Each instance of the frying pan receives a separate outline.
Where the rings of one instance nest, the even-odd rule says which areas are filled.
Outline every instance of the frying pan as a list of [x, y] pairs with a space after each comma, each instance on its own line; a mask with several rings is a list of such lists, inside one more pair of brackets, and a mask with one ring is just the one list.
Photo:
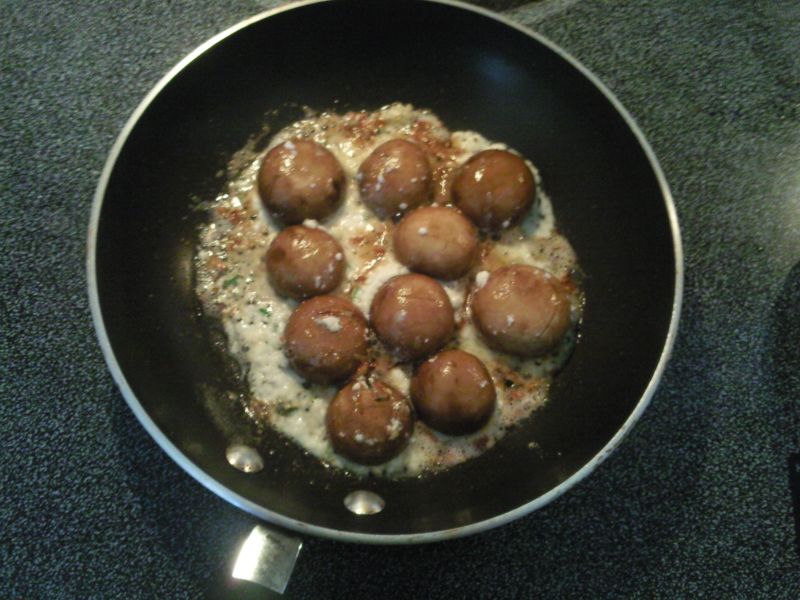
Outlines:
[[[211, 491], [261, 519], [299, 532], [350, 541], [377, 543], [425, 542], [476, 533], [507, 522], [545, 505], [590, 473], [617, 445], [651, 400], [675, 337], [682, 287], [682, 257], [676, 214], [664, 176], [648, 143], [623, 107], [589, 71], [547, 40], [482, 9], [446, 1], [342, 2], [310, 2], [256, 16], [208, 41], [176, 66], [140, 104], [114, 145], [97, 189], [89, 232], [88, 277], [94, 325], [108, 365], [125, 399], [143, 426], [177, 463]], [[485, 454], [436, 476], [394, 481], [372, 478], [361, 480], [326, 467], [274, 432], [256, 430], [242, 412], [241, 396], [247, 392], [221, 350], [219, 326], [203, 316], [193, 292], [192, 256], [199, 225], [207, 218], [197, 201], [213, 199], [223, 188], [225, 167], [232, 155], [267, 124], [273, 131], [299, 118], [302, 106], [333, 110], [374, 109], [397, 100], [434, 110], [451, 129], [471, 129], [516, 148], [538, 166], [561, 228], [574, 246], [585, 274], [586, 307], [580, 340], [569, 363], [556, 378], [549, 403]], [[225, 451], [235, 441], [257, 447], [265, 462], [263, 470], [248, 474], [230, 467]], [[372, 516], [357, 515], [347, 510], [342, 499], [355, 490], [373, 491], [386, 501], [384, 510]]]

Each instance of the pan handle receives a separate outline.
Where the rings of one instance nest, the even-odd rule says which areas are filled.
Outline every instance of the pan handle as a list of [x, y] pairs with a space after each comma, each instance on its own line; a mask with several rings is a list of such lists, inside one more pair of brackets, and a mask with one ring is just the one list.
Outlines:
[[268, 589], [278, 594], [283, 594], [289, 581], [298, 556], [302, 547], [302, 543], [300, 539], [274, 529], [268, 528], [262, 524], [258, 524], [252, 530], [241, 546], [236, 557], [231, 575], [233, 579], [251, 582]]

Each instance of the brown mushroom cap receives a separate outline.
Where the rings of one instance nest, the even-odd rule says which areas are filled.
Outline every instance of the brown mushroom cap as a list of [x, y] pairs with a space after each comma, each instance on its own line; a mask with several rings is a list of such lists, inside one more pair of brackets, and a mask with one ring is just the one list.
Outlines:
[[461, 167], [453, 182], [452, 193], [455, 204], [477, 225], [482, 229], [495, 231], [506, 228], [518, 222], [533, 203], [535, 195], [535, 181], [531, 172], [524, 160], [511, 152], [500, 150], [485, 150], [474, 155]]
[[411, 382], [411, 398], [421, 419], [432, 428], [449, 435], [460, 435], [474, 432], [481, 428], [490, 418], [495, 408], [496, 392], [490, 375], [483, 363], [476, 356], [460, 350], [446, 350], [423, 362], [417, 370]]
[[473, 320], [489, 346], [498, 350], [522, 356], [538, 356], [553, 350], [560, 342], [572, 325], [570, 301], [561, 283], [548, 272], [531, 266], [518, 264], [500, 268], [491, 273], [485, 284], [475, 292], [472, 303]]
[[453, 307], [445, 291], [439, 283], [427, 276], [418, 274], [407, 274], [393, 277], [380, 288], [373, 299], [370, 309], [370, 322], [381, 340], [394, 354], [403, 359], [417, 359], [436, 351], [452, 337], [455, 327]]
[[339, 242], [328, 233], [320, 228], [301, 226], [291, 226], [281, 231], [271, 243], [266, 256], [267, 271], [272, 286], [281, 294], [299, 300], [317, 295], [326, 294], [334, 290], [340, 283], [345, 271], [344, 253]]
[[258, 176], [258, 188], [261, 199], [266, 209], [276, 218], [286, 225], [298, 224], [307, 219], [322, 220], [336, 210], [341, 203], [345, 186], [345, 176], [341, 166], [333, 154], [316, 142], [300, 139], [293, 139], [277, 145], [268, 152], [262, 162]]
[[394, 249], [398, 260], [410, 269], [441, 279], [448, 280], [456, 279], [462, 276], [470, 269], [478, 254], [478, 234], [473, 224], [456, 209], [442, 206], [430, 206], [416, 209], [405, 216], [396, 227], [394, 233]]
[[412, 408], [406, 397], [392, 387], [380, 381], [361, 378], [341, 389], [329, 404], [326, 416], [327, 431], [333, 447], [336, 452], [355, 462], [366, 465], [380, 464], [389, 460], [401, 452], [406, 445], [413, 430], [413, 413]]
[[293, 312], [288, 321], [284, 333], [284, 349], [291, 365], [300, 375], [313, 382], [325, 384], [345, 379], [353, 374], [361, 363], [366, 359], [368, 347], [368, 327], [366, 319], [358, 308], [346, 299], [334, 296], [317, 296], [304, 302]]
[[362, 200], [381, 218], [386, 218], [415, 207], [428, 200], [432, 193], [432, 178], [430, 165], [425, 151], [416, 143], [403, 139], [393, 139], [378, 146], [362, 163], [358, 171], [359, 189]]

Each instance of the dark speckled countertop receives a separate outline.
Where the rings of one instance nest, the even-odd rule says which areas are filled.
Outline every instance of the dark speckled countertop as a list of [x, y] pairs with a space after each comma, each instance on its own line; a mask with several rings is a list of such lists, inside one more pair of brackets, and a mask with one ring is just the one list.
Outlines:
[[[620, 449], [594, 475], [547, 508], [500, 529], [471, 538], [428, 546], [368, 547], [308, 539], [288, 591], [293, 597], [380, 597], [385, 590], [404, 597], [800, 597], [800, 568], [789, 474], [789, 460], [800, 448], [800, 3], [792, 0], [762, 2], [673, 0], [543, 0], [529, 3], [498, 0], [486, 3], [553, 39], [595, 72], [633, 113], [660, 159], [676, 201], [685, 243], [686, 283], [682, 324], [673, 359], [652, 405]], [[254, 520], [204, 489], [167, 458], [132, 416], [107, 371], [91, 326], [84, 271], [86, 229], [94, 189], [109, 148], [133, 109], [158, 79], [187, 52], [216, 32], [279, 2], [191, 0], [129, 2], [8, 0], [0, 5], [0, 185], [2, 208], [0, 247], [0, 598], [194, 597], [223, 590], [219, 579]]]

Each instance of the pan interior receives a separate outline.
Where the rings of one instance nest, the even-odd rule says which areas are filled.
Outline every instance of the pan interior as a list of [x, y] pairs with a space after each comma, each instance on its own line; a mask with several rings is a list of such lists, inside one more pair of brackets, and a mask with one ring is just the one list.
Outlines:
[[[305, 5], [252, 23], [205, 51], [171, 79], [142, 114], [121, 150], [109, 178], [96, 233], [96, 275], [102, 319], [117, 362], [138, 402], [172, 443], [210, 478], [267, 511], [319, 527], [365, 534], [417, 534], [471, 525], [524, 505], [559, 485], [605, 446], [635, 409], [657, 366], [670, 328], [676, 269], [673, 241], [665, 200], [654, 170], [629, 126], [600, 90], [568, 61], [535, 38], [478, 13], [440, 4], [339, 2]], [[450, 129], [473, 129], [516, 148], [538, 165], [560, 227], [574, 246], [584, 271], [587, 302], [580, 343], [564, 371], [558, 376], [548, 404], [485, 455], [429, 479], [397, 481], [354, 478], [326, 469], [296, 446], [267, 431], [257, 436], [241, 415], [236, 394], [243, 392], [219, 348], [218, 332], [201, 315], [193, 293], [192, 254], [203, 213], [193, 208], [199, 199], [211, 200], [223, 187], [226, 161], [267, 123], [275, 130], [300, 117], [302, 105], [318, 109], [374, 109], [397, 100], [434, 110]], [[242, 473], [229, 466], [224, 452], [233, 440], [258, 445], [266, 467], [257, 473]], [[376, 492], [387, 502], [383, 510], [367, 518], [347, 511], [343, 498], [358, 488]]]

